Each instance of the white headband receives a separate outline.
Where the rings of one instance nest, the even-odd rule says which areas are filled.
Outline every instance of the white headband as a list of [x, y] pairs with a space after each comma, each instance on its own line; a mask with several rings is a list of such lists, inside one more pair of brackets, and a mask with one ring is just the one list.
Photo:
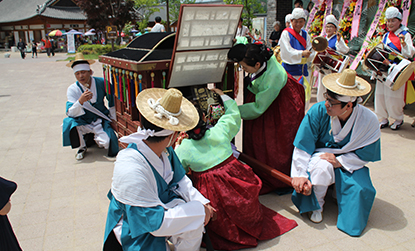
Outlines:
[[327, 25], [329, 23], [333, 24], [337, 29], [339, 24], [339, 23], [335, 17], [334, 15], [329, 15], [326, 17], [326, 21]]
[[148, 129], [146, 130], [139, 127], [138, 128], [136, 133], [133, 133], [127, 136], [121, 137], [119, 140], [120, 142], [128, 144], [132, 143], [136, 143], [136, 144], [142, 141], [147, 139], [149, 137], [157, 136], [161, 137], [164, 136], [168, 136], [174, 133], [175, 131], [164, 129], [160, 131], [156, 132], [153, 130]]
[[89, 64], [87, 63], [82, 63], [78, 64], [74, 66], [73, 67], [74, 74], [75, 73], [79, 71], [90, 71], [91, 69]]
[[401, 20], [402, 20], [402, 15], [399, 11], [398, 8], [394, 7], [389, 7], [385, 12], [385, 18], [388, 19], [397, 18]]
[[337, 94], [337, 98], [335, 98], [339, 101], [347, 103], [350, 102], [354, 102], [357, 98], [357, 96], [346, 96]]
[[305, 21], [307, 18], [306, 14], [304, 10], [305, 9], [299, 8], [294, 8], [291, 14], [292, 14], [292, 20], [297, 19], [301, 19], [302, 17]]
[[287, 14], [285, 17], [285, 22], [291, 22], [292, 16], [292, 14]]

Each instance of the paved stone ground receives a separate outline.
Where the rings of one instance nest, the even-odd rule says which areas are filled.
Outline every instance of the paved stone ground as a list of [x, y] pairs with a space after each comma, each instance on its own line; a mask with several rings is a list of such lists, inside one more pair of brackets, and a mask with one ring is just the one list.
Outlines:
[[[0, 153], [0, 176], [17, 182], [18, 188], [12, 198], [12, 210], [8, 215], [23, 249], [32, 251], [43, 250], [101, 250], [108, 203], [106, 195], [110, 187], [114, 160], [105, 158], [105, 150], [90, 147], [84, 161], [76, 161], [74, 157], [76, 151], [68, 147], [62, 147], [61, 124], [65, 114], [66, 89], [75, 79], [70, 69], [64, 66], [68, 62], [58, 61], [66, 58], [66, 54], [58, 54], [50, 59], [44, 54], [39, 54], [39, 58], [31, 58], [21, 59], [19, 53], [11, 53], [11, 58], [5, 58], [4, 53], [0, 53]], [[246, 250], [414, 250], [415, 242], [415, 192], [413, 179], [415, 175], [414, 158], [415, 129], [410, 126], [415, 116], [415, 106], [411, 105], [405, 111], [405, 123], [399, 131], [382, 130], [382, 161], [369, 164], [372, 180], [378, 192], [367, 227], [361, 237], [351, 237], [336, 229], [337, 207], [333, 199], [329, 198], [326, 203], [323, 223], [317, 225], [310, 222], [305, 216], [301, 216], [291, 202], [290, 195], [279, 196], [274, 193], [259, 197], [262, 203], [289, 218], [296, 220], [299, 226], [280, 237], [267, 241], [262, 241], [257, 248]], [[91, 66], [97, 76], [101, 76], [102, 72], [100, 62]]]

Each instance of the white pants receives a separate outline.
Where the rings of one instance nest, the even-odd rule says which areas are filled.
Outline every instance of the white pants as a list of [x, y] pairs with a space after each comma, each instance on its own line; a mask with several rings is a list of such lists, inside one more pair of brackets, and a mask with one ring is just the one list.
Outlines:
[[320, 156], [324, 152], [319, 152], [314, 154], [313, 154], [309, 162], [307, 171], [310, 173], [310, 179], [313, 186], [313, 189], [321, 209], [317, 211], [322, 211], [325, 200], [324, 200], [327, 190], [330, 185], [335, 183], [335, 177], [334, 168], [332, 164], [325, 160], [320, 158]]
[[320, 71], [318, 74], [318, 79], [317, 94], [316, 99], [317, 97], [317, 102], [325, 101], [325, 99], [323, 94], [328, 91], [327, 90], [326, 87], [323, 85], [322, 80], [326, 75], [327, 74], [331, 74], [328, 72], [324, 74], [323, 75]]
[[[310, 103], [310, 100], [305, 100], [305, 111], [307, 111]], [[302, 76], [293, 76], [293, 78], [294, 78], [298, 81]], [[310, 85], [311, 85], [310, 80], [310, 75], [306, 77], [306, 78]], [[303, 85], [305, 91], [306, 91], [306, 87], [307, 86]]]
[[97, 120], [87, 125], [77, 126], [76, 128], [78, 132], [80, 143], [80, 148], [86, 147], [86, 144], [83, 136], [89, 133], [93, 133], [94, 135], [94, 139], [98, 146], [102, 148], [109, 149], [110, 139], [106, 132], [103, 130], [102, 125], [102, 121], [101, 119], [97, 119]]
[[403, 109], [405, 104], [404, 100], [404, 96], [406, 84], [397, 90], [393, 91], [385, 85], [381, 83], [378, 79], [376, 82], [375, 99], [375, 113], [380, 121], [390, 118], [389, 117], [399, 121], [403, 121], [404, 116]]

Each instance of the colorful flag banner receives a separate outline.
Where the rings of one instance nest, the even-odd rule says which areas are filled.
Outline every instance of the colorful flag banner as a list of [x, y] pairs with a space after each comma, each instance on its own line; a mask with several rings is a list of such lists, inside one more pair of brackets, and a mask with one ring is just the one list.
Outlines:
[[[366, 36], [366, 38], [358, 54], [351, 64], [350, 69], [356, 70], [358, 65], [364, 54], [366, 50], [366, 48], [370, 41], [370, 39], [376, 30], [376, 28], [379, 22], [381, 15], [382, 14], [386, 4], [387, 0], [380, 0], [378, 7], [378, 11], [376, 13], [369, 30]], [[352, 31], [353, 33], [353, 28]]]
[[353, 16], [351, 34], [350, 39], [351, 41], [354, 37], [358, 36], [359, 29], [361, 16], [362, 12], [362, 8], [363, 2], [362, 0], [358, 0], [357, 4], [356, 2], [356, 7], [355, 7]]

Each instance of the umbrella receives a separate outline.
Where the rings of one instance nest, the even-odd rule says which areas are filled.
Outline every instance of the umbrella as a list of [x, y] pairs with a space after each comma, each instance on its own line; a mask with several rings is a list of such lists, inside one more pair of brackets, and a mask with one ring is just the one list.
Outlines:
[[88, 36], [89, 36], [92, 35], [90, 36], [96, 35], [94, 32], [88, 31], [83, 35]]
[[63, 35], [70, 34], [78, 35], [82, 35], [83, 33], [73, 29], [71, 29], [71, 30], [63, 34]]
[[49, 36], [53, 36], [51, 37], [56, 36], [61, 36], [64, 34], [59, 30], [55, 30], [51, 31], [48, 35]]
[[87, 31], [84, 35], [88, 36], [93, 35], [97, 35], [94, 33], [95, 29], [91, 29]]

